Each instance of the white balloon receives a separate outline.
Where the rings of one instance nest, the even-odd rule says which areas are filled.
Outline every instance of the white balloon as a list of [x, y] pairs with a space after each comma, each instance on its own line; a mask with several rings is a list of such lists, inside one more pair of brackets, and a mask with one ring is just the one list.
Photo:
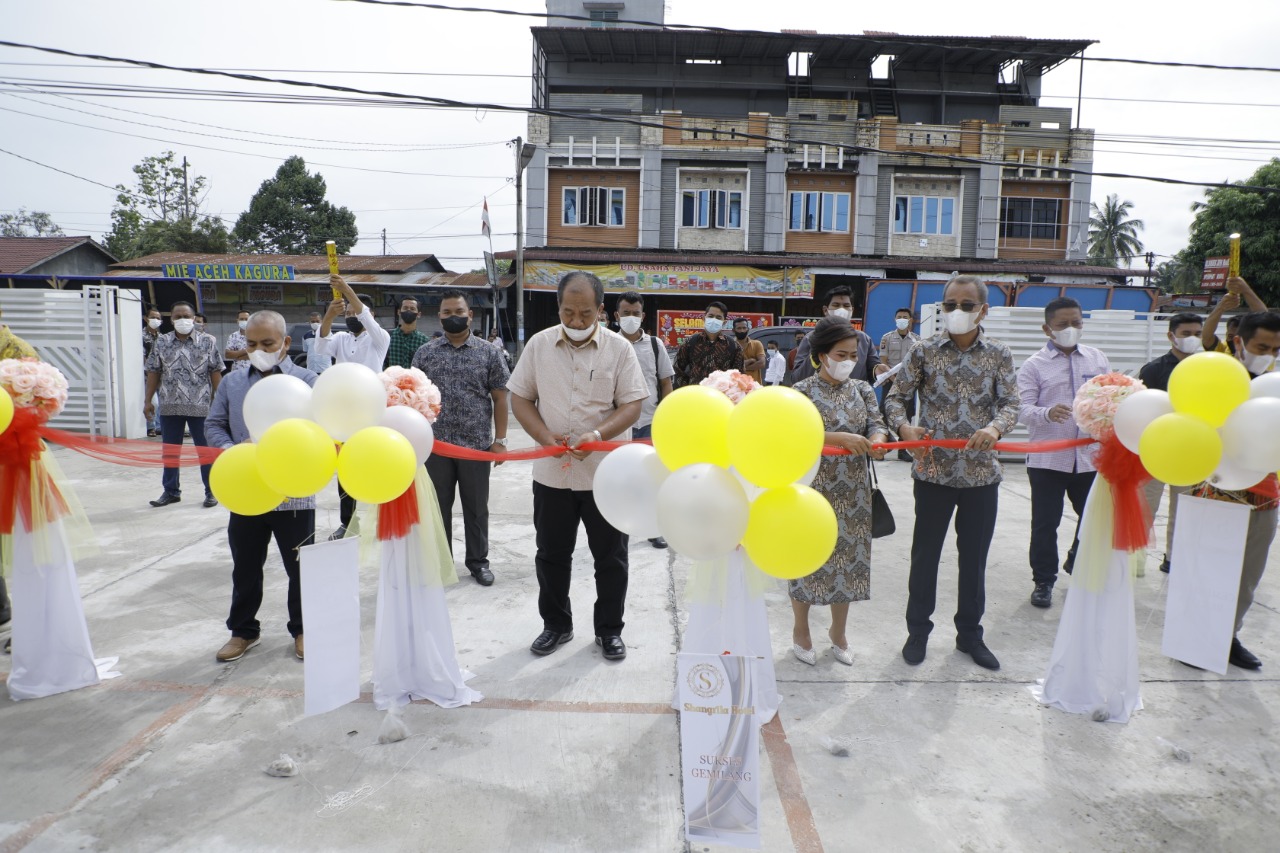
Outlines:
[[811, 486], [813, 481], [816, 477], [823, 457], [819, 456], [812, 466], [797, 482], [802, 485]]
[[735, 467], [730, 467], [730, 471], [738, 482], [743, 488], [749, 502], [752, 502], [763, 493], [766, 489], [756, 485], [745, 478]]
[[670, 474], [652, 446], [641, 444], [628, 444], [607, 454], [598, 467], [593, 480], [593, 492], [596, 505], [603, 517], [617, 530], [639, 538], [655, 538], [661, 535], [658, 520], [658, 492]]
[[386, 408], [386, 390], [380, 377], [366, 366], [351, 362], [345, 362], [328, 367], [319, 377], [313, 389], [312, 404], [315, 419], [337, 441], [345, 441], [361, 429], [379, 425]]
[[243, 407], [243, 417], [252, 440], [256, 442], [267, 429], [279, 421], [292, 418], [312, 419], [312, 388], [299, 377], [283, 374], [275, 374], [261, 379], [250, 388], [245, 397]]
[[1133, 394], [1123, 400], [1117, 408], [1114, 420], [1114, 426], [1116, 435], [1123, 445], [1134, 453], [1139, 453], [1139, 443], [1142, 433], [1151, 422], [1164, 415], [1174, 411], [1167, 392], [1154, 389], [1144, 389]]
[[1280, 399], [1269, 397], [1260, 397], [1247, 400], [1234, 410], [1220, 429], [1225, 455], [1238, 465], [1248, 470], [1275, 471], [1280, 468]]
[[1238, 490], [1247, 489], [1262, 481], [1270, 473], [1266, 471], [1255, 471], [1244, 468], [1230, 457], [1224, 454], [1218, 467], [1208, 480], [1210, 484], [1220, 489], [1227, 490]]
[[431, 423], [417, 410], [407, 406], [393, 406], [385, 409], [380, 425], [388, 427], [405, 436], [413, 447], [419, 465], [423, 464], [431, 454], [434, 443], [433, 429]]
[[749, 518], [749, 501], [738, 481], [726, 470], [710, 463], [687, 465], [671, 474], [659, 490], [657, 518], [661, 533], [678, 553], [696, 560], [712, 560], [729, 554], [738, 546], [746, 532]]
[[1272, 371], [1254, 378], [1251, 382], [1251, 398], [1267, 397], [1280, 398], [1280, 371]]

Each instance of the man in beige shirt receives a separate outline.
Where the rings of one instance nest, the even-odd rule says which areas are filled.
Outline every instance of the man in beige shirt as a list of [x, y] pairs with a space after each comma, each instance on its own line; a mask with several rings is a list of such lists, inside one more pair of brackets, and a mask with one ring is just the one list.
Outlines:
[[535, 562], [540, 592], [538, 605], [545, 628], [530, 647], [533, 654], [548, 655], [573, 638], [570, 587], [573, 553], [580, 521], [585, 527], [594, 561], [597, 596], [594, 611], [595, 638], [607, 660], [621, 660], [627, 655], [621, 636], [628, 575], [627, 536], [611, 526], [599, 513], [593, 495], [593, 477], [603, 454], [578, 450], [585, 442], [628, 438], [649, 391], [631, 343], [596, 322], [604, 301], [603, 284], [593, 274], [577, 271], [566, 274], [557, 286], [560, 323], [531, 337], [508, 383], [513, 414], [528, 434], [543, 446], [566, 445], [572, 449], [565, 456], [536, 460], [533, 467], [534, 520], [537, 550]]

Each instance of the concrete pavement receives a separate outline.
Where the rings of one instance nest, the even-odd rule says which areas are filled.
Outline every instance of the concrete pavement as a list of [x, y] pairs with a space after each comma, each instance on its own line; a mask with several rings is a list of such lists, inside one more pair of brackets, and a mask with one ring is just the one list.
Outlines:
[[[262, 644], [236, 664], [216, 664], [231, 587], [223, 508], [202, 509], [196, 469], [183, 470], [186, 501], [160, 510], [146, 504], [160, 493], [159, 471], [117, 467], [58, 451], [98, 534], [100, 551], [77, 564], [95, 653], [120, 656], [121, 677], [96, 687], [31, 702], [0, 701], [0, 851], [328, 851], [683, 851], [677, 717], [670, 711], [688, 561], [633, 542], [624, 663], [605, 663], [590, 638], [589, 609], [594, 598], [585, 539], [581, 536], [573, 592], [579, 617], [578, 638], [552, 656], [536, 659], [526, 648], [538, 632], [528, 463], [508, 463], [493, 472], [493, 588], [481, 588], [467, 576], [448, 591], [458, 656], [486, 700], [456, 711], [416, 703], [403, 713], [411, 738], [388, 746], [375, 743], [381, 716], [366, 699], [319, 717], [302, 717], [302, 670], [285, 631], [284, 576], [274, 552], [268, 562]], [[1028, 486], [1022, 465], [1008, 465], [987, 584], [986, 640], [1004, 666], [998, 673], [982, 670], [953, 648], [955, 551], [943, 557], [936, 630], [925, 663], [911, 668], [901, 660], [912, 506], [907, 464], [884, 462], [880, 481], [898, 520], [898, 534], [875, 542], [871, 600], [851, 607], [849, 637], [856, 665], [843, 668], [824, 649], [825, 611], [815, 607], [813, 629], [820, 662], [809, 668], [790, 656], [790, 609], [781, 583], [768, 596], [782, 708], [761, 741], [763, 849], [771, 851], [1271, 850], [1280, 820], [1280, 752], [1273, 709], [1280, 700], [1280, 599], [1275, 555], [1241, 637], [1267, 664], [1255, 674], [1232, 668], [1226, 677], [1192, 670], [1159, 655], [1165, 582], [1154, 551], [1135, 587], [1144, 707], [1127, 725], [1102, 724], [1037, 705], [1025, 687], [1044, 674], [1069, 578], [1061, 578], [1051, 610], [1030, 607]], [[376, 577], [362, 576], [364, 672], [370, 673]], [[336, 488], [322, 494], [317, 531], [327, 533], [337, 522]], [[281, 780], [262, 772], [282, 752], [297, 760], [301, 775]], [[834, 736], [850, 743], [849, 757], [832, 756], [823, 742]], [[1189, 750], [1189, 763], [1173, 759], [1157, 737]], [[1073, 525], [1067, 518], [1060, 533], [1064, 549]], [[513, 429], [512, 447], [531, 444]]]

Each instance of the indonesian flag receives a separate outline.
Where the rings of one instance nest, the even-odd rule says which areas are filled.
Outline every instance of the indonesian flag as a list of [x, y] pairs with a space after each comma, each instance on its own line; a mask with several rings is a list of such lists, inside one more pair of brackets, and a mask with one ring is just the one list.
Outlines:
[[491, 239], [491, 230], [487, 197], [484, 200], [482, 216], [482, 234]]

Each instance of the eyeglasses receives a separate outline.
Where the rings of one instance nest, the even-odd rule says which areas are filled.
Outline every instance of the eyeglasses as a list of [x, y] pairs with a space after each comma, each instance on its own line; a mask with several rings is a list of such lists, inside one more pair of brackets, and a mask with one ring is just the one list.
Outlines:
[[953, 301], [947, 301], [941, 303], [943, 311], [948, 313], [953, 312], [958, 308], [966, 313], [971, 313], [981, 307], [983, 303], [978, 303], [967, 301], [961, 303], [957, 303]]

